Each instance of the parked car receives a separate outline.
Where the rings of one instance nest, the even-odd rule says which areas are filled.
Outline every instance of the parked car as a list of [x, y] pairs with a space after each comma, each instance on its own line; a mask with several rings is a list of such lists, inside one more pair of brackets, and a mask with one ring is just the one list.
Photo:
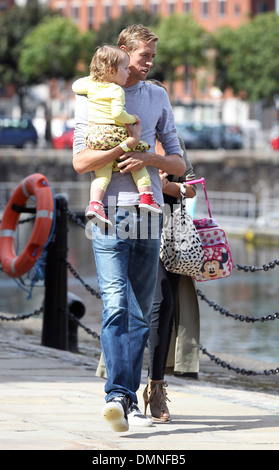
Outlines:
[[179, 134], [183, 140], [186, 147], [186, 149], [216, 149], [220, 148], [231, 149], [239, 149], [243, 148], [243, 136], [241, 131], [237, 126], [227, 125], [213, 125], [202, 123], [184, 123], [176, 125]]
[[53, 148], [58, 149], [71, 149], [73, 146], [73, 144], [74, 128], [71, 128], [65, 127], [64, 131], [61, 132], [61, 134], [54, 137], [52, 137], [52, 142]]
[[204, 125], [200, 123], [196, 123], [184, 122], [186, 123], [176, 124], [177, 130], [185, 145], [186, 149], [208, 149], [208, 136], [204, 132]]
[[220, 128], [220, 137], [221, 141], [220, 143], [222, 148], [229, 149], [242, 149], [243, 147], [243, 135], [240, 128], [238, 126], [230, 125], [221, 125]]
[[28, 148], [36, 146], [38, 142], [38, 135], [36, 130], [31, 120], [29, 119], [16, 119], [8, 118], [2, 117], [4, 118], [0, 118], [0, 146], [12, 146], [18, 148]]

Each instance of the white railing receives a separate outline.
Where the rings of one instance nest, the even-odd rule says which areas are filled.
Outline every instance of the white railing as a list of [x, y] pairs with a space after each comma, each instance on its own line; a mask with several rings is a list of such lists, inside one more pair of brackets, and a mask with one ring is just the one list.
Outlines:
[[[219, 220], [225, 221], [227, 220], [231, 222], [236, 221], [239, 223], [255, 223], [257, 219], [257, 204], [256, 195], [249, 193], [231, 192], [207, 191], [211, 211], [213, 218], [215, 217]], [[198, 218], [208, 216], [208, 211], [204, 195], [201, 189], [199, 190], [196, 205], [195, 216]]]
[[[276, 191], [271, 191], [266, 189], [262, 191], [261, 198], [258, 205], [258, 225], [262, 227], [267, 227], [279, 229], [279, 203], [278, 205], [279, 197], [279, 193]], [[279, 231], [278, 234], [279, 237]]]
[[[89, 198], [89, 182], [55, 182], [50, 185], [53, 187], [55, 194], [64, 193], [62, 194], [67, 194], [68, 200], [68, 206], [73, 212], [80, 211], [84, 212], [84, 211], [88, 204]], [[17, 185], [16, 183], [7, 182], [3, 183], [0, 183], [0, 211], [2, 212], [5, 208], [12, 193]]]

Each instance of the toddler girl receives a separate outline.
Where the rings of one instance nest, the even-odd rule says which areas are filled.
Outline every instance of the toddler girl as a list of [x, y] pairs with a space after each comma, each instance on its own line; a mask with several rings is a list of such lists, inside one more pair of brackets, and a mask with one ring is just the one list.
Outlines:
[[[89, 129], [86, 139], [87, 148], [108, 150], [119, 144], [125, 153], [133, 150], [146, 152], [151, 146], [147, 143], [141, 140], [135, 149], [128, 148], [124, 140], [129, 136], [124, 124], [133, 124], [140, 121], [138, 116], [129, 114], [125, 111], [125, 94], [123, 88], [129, 76], [129, 56], [125, 51], [115, 46], [101, 46], [94, 55], [90, 65], [90, 76], [75, 81], [72, 87], [73, 91], [78, 94], [88, 94], [88, 111]], [[97, 219], [107, 226], [112, 226], [111, 222], [107, 219], [102, 202], [113, 171], [120, 171], [116, 160], [95, 171], [95, 177], [91, 184], [90, 195], [90, 202], [86, 212], [87, 217], [95, 223]], [[151, 181], [147, 169], [142, 169], [131, 173], [141, 196], [139, 207], [158, 213], [162, 212], [158, 204], [154, 201], [151, 186]]]

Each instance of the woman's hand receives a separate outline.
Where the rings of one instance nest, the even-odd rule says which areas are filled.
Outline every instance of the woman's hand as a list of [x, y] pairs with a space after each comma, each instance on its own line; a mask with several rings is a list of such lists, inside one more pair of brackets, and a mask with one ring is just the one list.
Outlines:
[[170, 182], [167, 177], [168, 175], [169, 174], [161, 170], [159, 170], [159, 172], [162, 182], [162, 192], [167, 195], [171, 196], [175, 198], [180, 199], [180, 184], [175, 182]]
[[161, 170], [159, 170], [159, 174], [162, 182], [162, 190], [164, 193], [167, 189], [170, 183], [170, 182], [167, 177], [168, 175], [169, 174]]

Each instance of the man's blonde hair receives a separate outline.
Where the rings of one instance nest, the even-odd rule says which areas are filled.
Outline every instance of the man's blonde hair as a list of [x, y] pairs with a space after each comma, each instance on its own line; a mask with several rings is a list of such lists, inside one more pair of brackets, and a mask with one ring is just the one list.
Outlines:
[[146, 43], [156, 42], [157, 44], [158, 38], [150, 29], [146, 27], [141, 24], [136, 24], [127, 27], [119, 34], [117, 43], [118, 47], [125, 46], [128, 52], [133, 51], [137, 49], [139, 45], [139, 41]]
[[90, 68], [90, 74], [93, 81], [97, 81], [102, 82], [106, 80], [111, 72], [112, 71], [117, 73], [119, 64], [123, 61], [125, 57], [129, 57], [127, 53], [123, 50], [116, 46], [106, 45], [98, 48], [93, 57], [91, 61]]

